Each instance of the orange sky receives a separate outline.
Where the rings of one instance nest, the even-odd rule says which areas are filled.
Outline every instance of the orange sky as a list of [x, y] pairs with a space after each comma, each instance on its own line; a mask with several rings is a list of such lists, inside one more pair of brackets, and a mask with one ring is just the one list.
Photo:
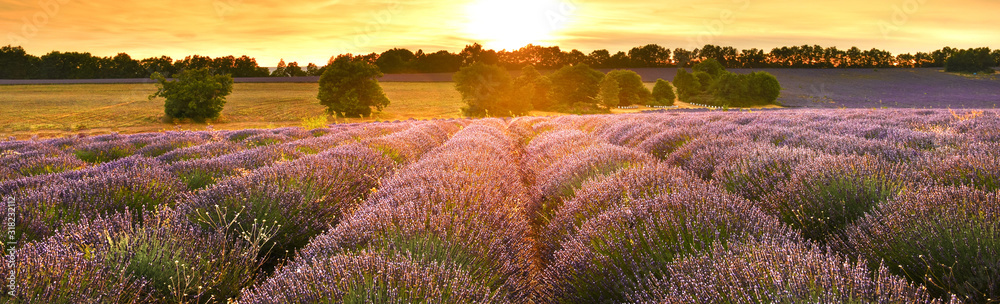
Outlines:
[[497, 49], [531, 43], [581, 50], [587, 53], [594, 49], [625, 50], [638, 45], [655, 43], [672, 48], [681, 47], [691, 49], [708, 43], [746, 48], [764, 48], [808, 44], [842, 47], [881, 48], [897, 53], [934, 50], [944, 46], [1000, 48], [1000, 0], [857, 0], [823, 1], [772, 0], [684, 0], [650, 1], [606, 0], [388, 0], [368, 1], [344, 0], [310, 1], [249, 0], [135, 0], [0, 0], [0, 45], [20, 45], [36, 56], [53, 50], [90, 52], [104, 57], [123, 51], [137, 58], [166, 55], [176, 59], [193, 54], [216, 56], [245, 54], [257, 58], [261, 66], [274, 66], [281, 57], [288, 61], [324, 63], [334, 54], [379, 52], [395, 47], [433, 51], [442, 49], [456, 51], [476, 41]]

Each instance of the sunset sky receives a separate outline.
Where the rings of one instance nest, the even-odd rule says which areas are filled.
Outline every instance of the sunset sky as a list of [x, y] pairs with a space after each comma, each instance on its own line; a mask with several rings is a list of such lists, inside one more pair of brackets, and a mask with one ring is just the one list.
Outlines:
[[942, 46], [1000, 48], [1000, 0], [851, 0], [829, 1], [766, 0], [650, 1], [604, 0], [414, 0], [363, 1], [351, 0], [303, 1], [257, 0], [159, 0], [155, 1], [87, 0], [0, 0], [0, 45], [21, 45], [31, 54], [42, 55], [52, 50], [89, 52], [103, 57], [125, 52], [137, 58], [167, 55], [177, 59], [194, 54], [216, 56], [245, 54], [257, 58], [261, 66], [274, 66], [279, 59], [324, 65], [331, 56], [341, 53], [369, 53], [399, 47], [428, 52], [440, 50], [458, 51], [476, 41], [491, 49], [516, 48], [525, 44], [558, 45], [566, 50], [577, 49], [587, 53], [595, 49], [623, 50], [649, 43], [692, 49], [708, 43], [745, 49], [810, 44], [841, 47], [882, 48], [894, 53], [936, 50]]

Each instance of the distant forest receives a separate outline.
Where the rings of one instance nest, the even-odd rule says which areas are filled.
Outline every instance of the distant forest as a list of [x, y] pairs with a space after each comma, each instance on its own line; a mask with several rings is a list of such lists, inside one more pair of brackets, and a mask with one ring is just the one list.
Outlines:
[[[364, 55], [338, 55], [374, 63], [385, 73], [433, 73], [456, 72], [462, 67], [478, 62], [497, 65], [512, 70], [531, 65], [539, 69], [556, 69], [566, 65], [585, 63], [595, 68], [617, 69], [621, 68], [688, 67], [709, 58], [714, 58], [726, 68], [889, 68], [944, 67], [946, 60], [961, 49], [947, 47], [927, 53], [923, 52], [894, 55], [887, 51], [877, 49], [863, 50], [856, 47], [844, 50], [833, 47], [811, 46], [807, 45], [775, 48], [768, 52], [758, 49], [739, 50], [733, 47], [707, 45], [702, 48], [691, 50], [681, 48], [671, 49], [653, 44], [633, 48], [627, 52], [621, 51], [613, 54], [607, 50], [597, 50], [587, 54], [577, 50], [563, 51], [558, 46], [548, 47], [529, 45], [514, 51], [498, 51], [485, 49], [478, 44], [466, 46], [460, 53], [452, 53], [444, 50], [432, 53], [396, 48], [384, 52]], [[157, 72], [168, 77], [184, 69], [197, 68], [208, 68], [219, 74], [229, 74], [235, 77], [275, 77], [320, 76], [325, 68], [310, 64], [302, 68], [297, 62], [286, 63], [282, 60], [275, 71], [260, 66], [256, 59], [246, 56], [211, 57], [195, 55], [176, 60], [168, 56], [134, 59], [124, 52], [112, 57], [97, 57], [89, 53], [53, 51], [40, 57], [28, 54], [19, 46], [0, 46], [0, 79], [82, 79], [147, 78]], [[976, 53], [989, 55], [995, 62], [1000, 63], [1000, 50], [977, 48]]]

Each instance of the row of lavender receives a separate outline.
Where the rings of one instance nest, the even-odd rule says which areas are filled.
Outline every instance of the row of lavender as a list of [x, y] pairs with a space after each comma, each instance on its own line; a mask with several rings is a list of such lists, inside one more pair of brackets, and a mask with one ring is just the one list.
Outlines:
[[[286, 256], [354, 210], [383, 177], [446, 140], [466, 122], [429, 122], [353, 126], [308, 132], [293, 129], [270, 131], [205, 132], [166, 134], [138, 148], [148, 135], [121, 136], [36, 142], [6, 142], [5, 160], [14, 171], [44, 151], [46, 157], [81, 156], [80, 149], [102, 153], [124, 149], [142, 150], [169, 140], [181, 141], [154, 158], [140, 153], [81, 164], [81, 169], [57, 173], [41, 174], [4, 181], [0, 186], [3, 197], [13, 196], [18, 205], [17, 239], [29, 243], [18, 251], [18, 294], [25, 303], [126, 302], [223, 302], [256, 280], [268, 268], [280, 263]], [[192, 183], [198, 173], [208, 177]]]
[[[796, 111], [679, 113], [390, 124], [305, 132], [296, 129], [184, 135], [188, 143], [168, 144], [156, 135], [2, 143], [9, 178], [0, 189], [31, 207], [21, 213], [22, 239], [37, 240], [24, 248], [17, 271], [36, 274], [21, 296], [27, 302], [222, 302], [233, 297], [244, 303], [331, 302], [548, 303], [617, 302], [991, 302], [1000, 297], [1000, 200], [998, 196], [1000, 117], [996, 111], [957, 113], [944, 111], [884, 110]], [[81, 283], [92, 287], [66, 290]]]

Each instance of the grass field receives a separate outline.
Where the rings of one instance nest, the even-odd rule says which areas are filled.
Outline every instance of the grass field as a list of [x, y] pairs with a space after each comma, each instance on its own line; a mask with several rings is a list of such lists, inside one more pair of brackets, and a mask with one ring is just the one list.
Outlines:
[[[133, 133], [157, 131], [176, 128], [200, 130], [211, 126], [216, 129], [267, 128], [302, 125], [302, 119], [322, 116], [324, 108], [316, 98], [318, 83], [242, 83], [235, 85], [220, 118], [205, 124], [186, 122], [178, 124], [163, 122], [163, 98], [150, 100], [146, 97], [157, 89], [154, 84], [91, 84], [69, 85], [22, 85], [0, 86], [0, 135], [22, 138], [38, 135], [42, 137], [54, 137], [72, 133], [106, 133], [110, 132]], [[460, 118], [461, 98], [451, 83], [382, 83], [385, 92], [392, 102], [384, 111], [365, 119], [329, 119], [329, 123], [409, 119]]]
[[[317, 98], [318, 83], [236, 83], [220, 118], [206, 123], [182, 122], [163, 122], [163, 98], [149, 100], [147, 96], [156, 90], [155, 84], [66, 84], [44, 85], [0, 85], [0, 136], [24, 139], [37, 135], [42, 138], [59, 137], [69, 134], [103, 134], [112, 132], [127, 133], [156, 132], [170, 129], [203, 130], [210, 126], [215, 129], [234, 130], [252, 128], [272, 128], [303, 125], [303, 119], [326, 116]], [[364, 119], [337, 119], [328, 116], [328, 123], [345, 123], [418, 119], [442, 119], [462, 117], [460, 110], [463, 105], [461, 97], [450, 82], [382, 82], [382, 87], [392, 103], [381, 112]], [[640, 112], [649, 109], [643, 107], [636, 109], [613, 110], [614, 114]], [[530, 114], [537, 116], [564, 115], [560, 113], [535, 111]], [[677, 104], [682, 108], [691, 107], [683, 103]], [[654, 83], [646, 83], [651, 90]]]

